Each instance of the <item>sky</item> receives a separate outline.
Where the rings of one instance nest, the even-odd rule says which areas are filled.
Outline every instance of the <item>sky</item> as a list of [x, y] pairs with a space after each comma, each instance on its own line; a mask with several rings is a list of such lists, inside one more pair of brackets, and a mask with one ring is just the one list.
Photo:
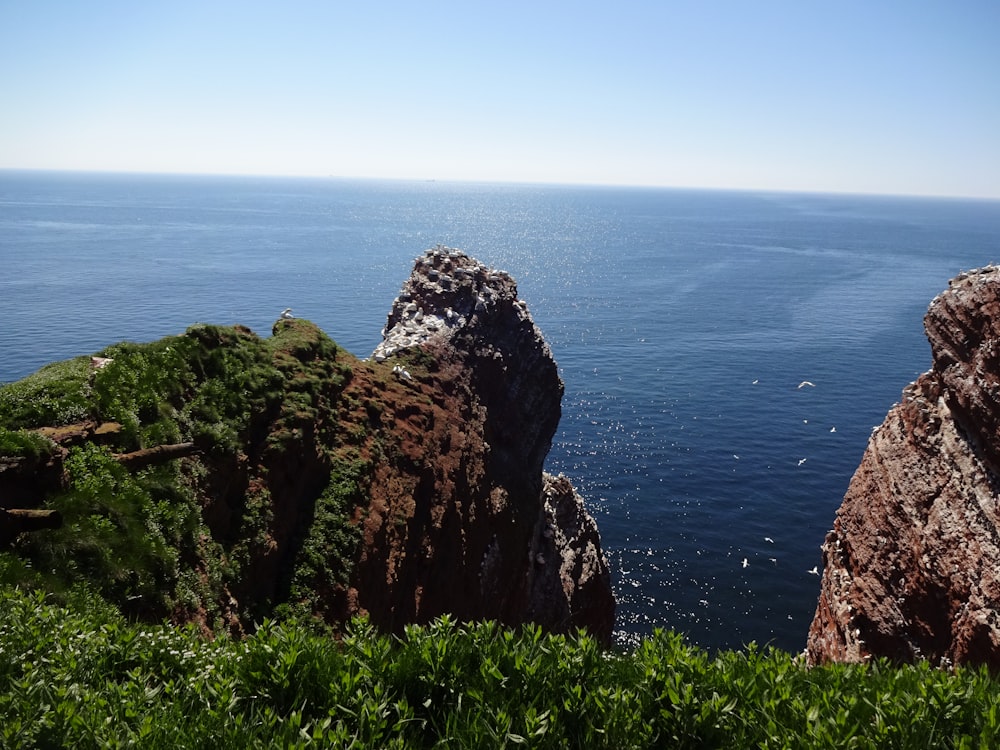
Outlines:
[[1000, 198], [1000, 3], [996, 0], [751, 0], [481, 1], [218, 1], [0, 0], [0, 168], [312, 176], [599, 184], [957, 196]]

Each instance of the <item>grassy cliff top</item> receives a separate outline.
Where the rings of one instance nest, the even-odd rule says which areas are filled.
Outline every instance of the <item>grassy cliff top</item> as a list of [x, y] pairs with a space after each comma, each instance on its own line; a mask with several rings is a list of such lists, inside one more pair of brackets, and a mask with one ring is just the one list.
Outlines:
[[[245, 627], [290, 600], [297, 581], [304, 593], [318, 576], [327, 587], [343, 586], [357, 541], [349, 519], [361, 495], [364, 463], [357, 423], [352, 425], [344, 391], [358, 368], [369, 367], [341, 349], [314, 324], [299, 319], [278, 321], [270, 338], [261, 338], [242, 326], [193, 325], [183, 334], [148, 343], [117, 343], [91, 356], [50, 364], [25, 379], [0, 387], [0, 507], [49, 509], [62, 515], [62, 527], [18, 536], [0, 555], [0, 580], [60, 592], [76, 584], [90, 585], [115, 605], [138, 617], [199, 621], [210, 629]], [[281, 534], [296, 541], [294, 554], [270, 561], [266, 553]], [[251, 595], [247, 578], [257, 573], [274, 579], [261, 596]], [[237, 607], [227, 605], [239, 589], [246, 593]], [[287, 480], [269, 474], [286, 470], [296, 476]], [[295, 477], [308, 479], [308, 487], [293, 486]], [[295, 521], [308, 511], [310, 523]]]

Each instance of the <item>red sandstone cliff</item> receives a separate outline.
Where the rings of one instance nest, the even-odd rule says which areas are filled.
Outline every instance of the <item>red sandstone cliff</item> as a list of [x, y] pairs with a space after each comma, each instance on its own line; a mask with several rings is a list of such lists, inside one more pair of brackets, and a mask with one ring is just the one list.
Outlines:
[[990, 267], [958, 276], [931, 304], [924, 321], [933, 356], [933, 368], [904, 389], [903, 397], [873, 433], [823, 547], [824, 569], [819, 600], [808, 638], [807, 651], [810, 661], [860, 661], [877, 655], [904, 662], [924, 658], [936, 663], [985, 664], [1000, 671], [1000, 371], [1000, 268]]
[[[615, 606], [598, 529], [567, 478], [544, 475], [543, 464], [559, 421], [563, 388], [553, 357], [508, 274], [488, 268], [461, 252], [438, 247], [419, 257], [390, 313], [383, 341], [369, 360], [357, 360], [307, 320], [282, 317], [266, 343], [246, 328], [197, 325], [178, 336], [145, 345], [120, 345], [100, 363], [62, 362], [65, 382], [42, 377], [0, 393], [0, 434], [35, 445], [36, 453], [0, 455], [0, 546], [32, 563], [25, 567], [71, 582], [83, 578], [132, 615], [244, 632], [282, 607], [339, 625], [354, 614], [367, 614], [375, 625], [395, 632], [446, 613], [461, 619], [495, 619], [510, 625], [533, 622], [558, 633], [583, 628], [609, 643]], [[50, 409], [24, 405], [62, 403], [68, 389], [79, 402], [69, 414], [88, 413], [93, 421], [68, 425]], [[118, 410], [131, 421], [129, 429], [106, 421], [119, 403], [143, 406]], [[32, 512], [67, 508], [65, 529], [51, 529], [60, 516]], [[126, 507], [116, 501], [124, 486], [131, 493]], [[157, 507], [172, 526], [162, 532]], [[64, 465], [72, 450], [74, 472]]]
[[[488, 268], [461, 252], [439, 247], [420, 257], [389, 314], [383, 341], [372, 356], [385, 367], [402, 360], [396, 380], [408, 395], [401, 407], [410, 411], [410, 434], [393, 460], [383, 465], [373, 479], [360, 559], [355, 570], [351, 605], [389, 629], [449, 612], [463, 618], [495, 618], [508, 623], [531, 621], [558, 632], [582, 627], [609, 642], [615, 614], [609, 572], [596, 525], [567, 479], [543, 474], [543, 464], [560, 417], [563, 387], [550, 351], [508, 274]], [[414, 377], [404, 364], [422, 353], [429, 355], [433, 364], [426, 373]], [[382, 420], [400, 420], [394, 405], [391, 416], [383, 414]]]

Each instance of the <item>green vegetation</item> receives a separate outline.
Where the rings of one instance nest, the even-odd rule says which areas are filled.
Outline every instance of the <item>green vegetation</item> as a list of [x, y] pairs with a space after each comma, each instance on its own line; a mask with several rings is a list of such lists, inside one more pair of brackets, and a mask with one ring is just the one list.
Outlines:
[[[342, 423], [337, 414], [342, 393], [352, 376], [351, 358], [308, 320], [279, 321], [271, 338], [261, 339], [245, 328], [195, 325], [183, 334], [144, 344], [121, 342], [98, 353], [109, 362], [96, 368], [87, 356], [49, 365], [21, 381], [0, 387], [0, 457], [30, 473], [39, 462], [55, 456], [56, 445], [34, 428], [115, 422], [121, 429], [87, 440], [71, 437], [53, 475], [64, 477], [63, 488], [27, 501], [62, 513], [63, 528], [21, 535], [10, 552], [0, 552], [0, 581], [61, 594], [83, 583], [128, 614], [156, 621], [171, 614], [180, 619], [195, 615], [219, 629], [230, 589], [240, 586], [241, 566], [250, 566], [273, 548], [275, 528], [303, 509], [290, 505], [289, 493], [309, 509], [293, 542], [304, 549], [289, 549], [279, 574], [284, 596], [297, 587], [300, 605], [319, 606], [303, 592], [309, 582], [346, 583], [359, 536], [351, 524], [354, 509], [365, 501], [365, 475], [350, 457], [368, 437], [366, 431]], [[193, 443], [199, 454], [130, 471], [115, 455], [176, 443]], [[298, 498], [299, 491], [271, 483], [270, 472], [290, 460], [319, 497]], [[270, 612], [283, 601], [253, 601], [250, 594], [242, 599], [244, 627]], [[303, 455], [315, 457], [307, 467], [294, 463]]]
[[[1000, 741], [1000, 688], [986, 672], [875, 664], [808, 668], [788, 653], [754, 647], [711, 655], [661, 631], [629, 653], [608, 652], [588, 637], [544, 635], [534, 626], [511, 631], [492, 623], [458, 624], [446, 618], [396, 637], [378, 634], [362, 619], [335, 633], [361, 534], [352, 521], [365, 502], [373, 458], [396, 449], [375, 426], [384, 419], [379, 401], [347, 390], [358, 364], [308, 321], [280, 321], [266, 341], [239, 327], [196, 326], [181, 335], [148, 344], [120, 343], [100, 352], [112, 362], [95, 369], [86, 357], [47, 366], [25, 380], [0, 387], [0, 455], [6, 470], [31, 472], [49, 461], [63, 485], [28, 482], [21, 491], [47, 493], [37, 504], [60, 511], [64, 526], [22, 535], [0, 563], [0, 747], [266, 747], [803, 748], [994, 748]], [[130, 469], [117, 454], [178, 442], [195, 444], [199, 454]], [[122, 425], [104, 435], [57, 445], [33, 429], [86, 422]], [[417, 375], [438, 366], [429, 354], [407, 361]], [[249, 637], [228, 636], [234, 617]], [[264, 570], [273, 588], [262, 593]], [[188, 626], [159, 624], [169, 617]]]
[[171, 575], [177, 564], [177, 547], [198, 523], [193, 503], [177, 498], [172, 503], [163, 495], [155, 501], [147, 488], [152, 477], [142, 482], [114, 460], [106, 448], [85, 444], [71, 449], [65, 465], [70, 478], [70, 488], [52, 499], [48, 507], [58, 509], [69, 522], [61, 528], [33, 535], [24, 544], [36, 576], [20, 578], [43, 588], [61, 590], [75, 583], [93, 583], [111, 602], [142, 601], [159, 603], [158, 611], [164, 609], [163, 593], [168, 592]]
[[53, 426], [69, 424], [93, 418], [95, 410], [94, 397], [90, 376], [91, 368], [88, 357], [77, 358], [47, 365], [29, 377], [0, 387], [0, 424], [9, 430], [48, 425]]
[[345, 562], [352, 559], [361, 538], [361, 530], [349, 522], [354, 508], [364, 501], [361, 492], [370, 468], [366, 462], [357, 460], [352, 463], [339, 461], [333, 466], [331, 482], [316, 501], [313, 513], [313, 521], [299, 550], [291, 586], [290, 599], [311, 612], [325, 614], [327, 619], [332, 621], [334, 613], [327, 610], [331, 590], [338, 586], [345, 587], [349, 584], [350, 568]]
[[10, 430], [0, 427], [0, 456], [30, 459], [36, 461], [50, 456], [54, 447], [54, 443], [37, 433], [26, 430]]
[[359, 619], [339, 642], [292, 623], [264, 622], [251, 638], [204, 640], [193, 629], [130, 624], [93, 594], [75, 591], [67, 608], [50, 604], [42, 594], [0, 588], [0, 681], [7, 687], [0, 697], [0, 736], [3, 747], [205, 747], [469, 748], [525, 746], [535, 748], [994, 748], [1000, 735], [1000, 689], [984, 671], [938, 671], [927, 666], [893, 667], [883, 663], [806, 669], [787, 653], [754, 648], [711, 656], [670, 633], [658, 632], [631, 654], [606, 653], [590, 638], [543, 635], [536, 627], [508, 631], [492, 623], [460, 625], [444, 618], [426, 627], [410, 626], [402, 637], [381, 636]]

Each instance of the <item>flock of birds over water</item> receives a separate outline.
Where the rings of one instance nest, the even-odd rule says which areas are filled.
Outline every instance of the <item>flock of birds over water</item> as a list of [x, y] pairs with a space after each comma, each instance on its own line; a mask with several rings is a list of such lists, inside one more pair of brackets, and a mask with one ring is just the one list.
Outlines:
[[[815, 387], [815, 383], [805, 380], [798, 384], [797, 389], [801, 389], [807, 387]], [[806, 572], [815, 575], [820, 575], [817, 565]], [[743, 568], [747, 568], [749, 564], [748, 558], [744, 557], [741, 564]], [[773, 545], [774, 541], [771, 537], [764, 537], [764, 541]], [[808, 459], [802, 458], [796, 463], [801, 467]], [[768, 558], [774, 564], [778, 563], [776, 558]], [[836, 428], [834, 425], [830, 430], [831, 434], [836, 432]], [[756, 379], [751, 383], [756, 386], [760, 381]], [[739, 455], [734, 454], [732, 458], [739, 460]]]

